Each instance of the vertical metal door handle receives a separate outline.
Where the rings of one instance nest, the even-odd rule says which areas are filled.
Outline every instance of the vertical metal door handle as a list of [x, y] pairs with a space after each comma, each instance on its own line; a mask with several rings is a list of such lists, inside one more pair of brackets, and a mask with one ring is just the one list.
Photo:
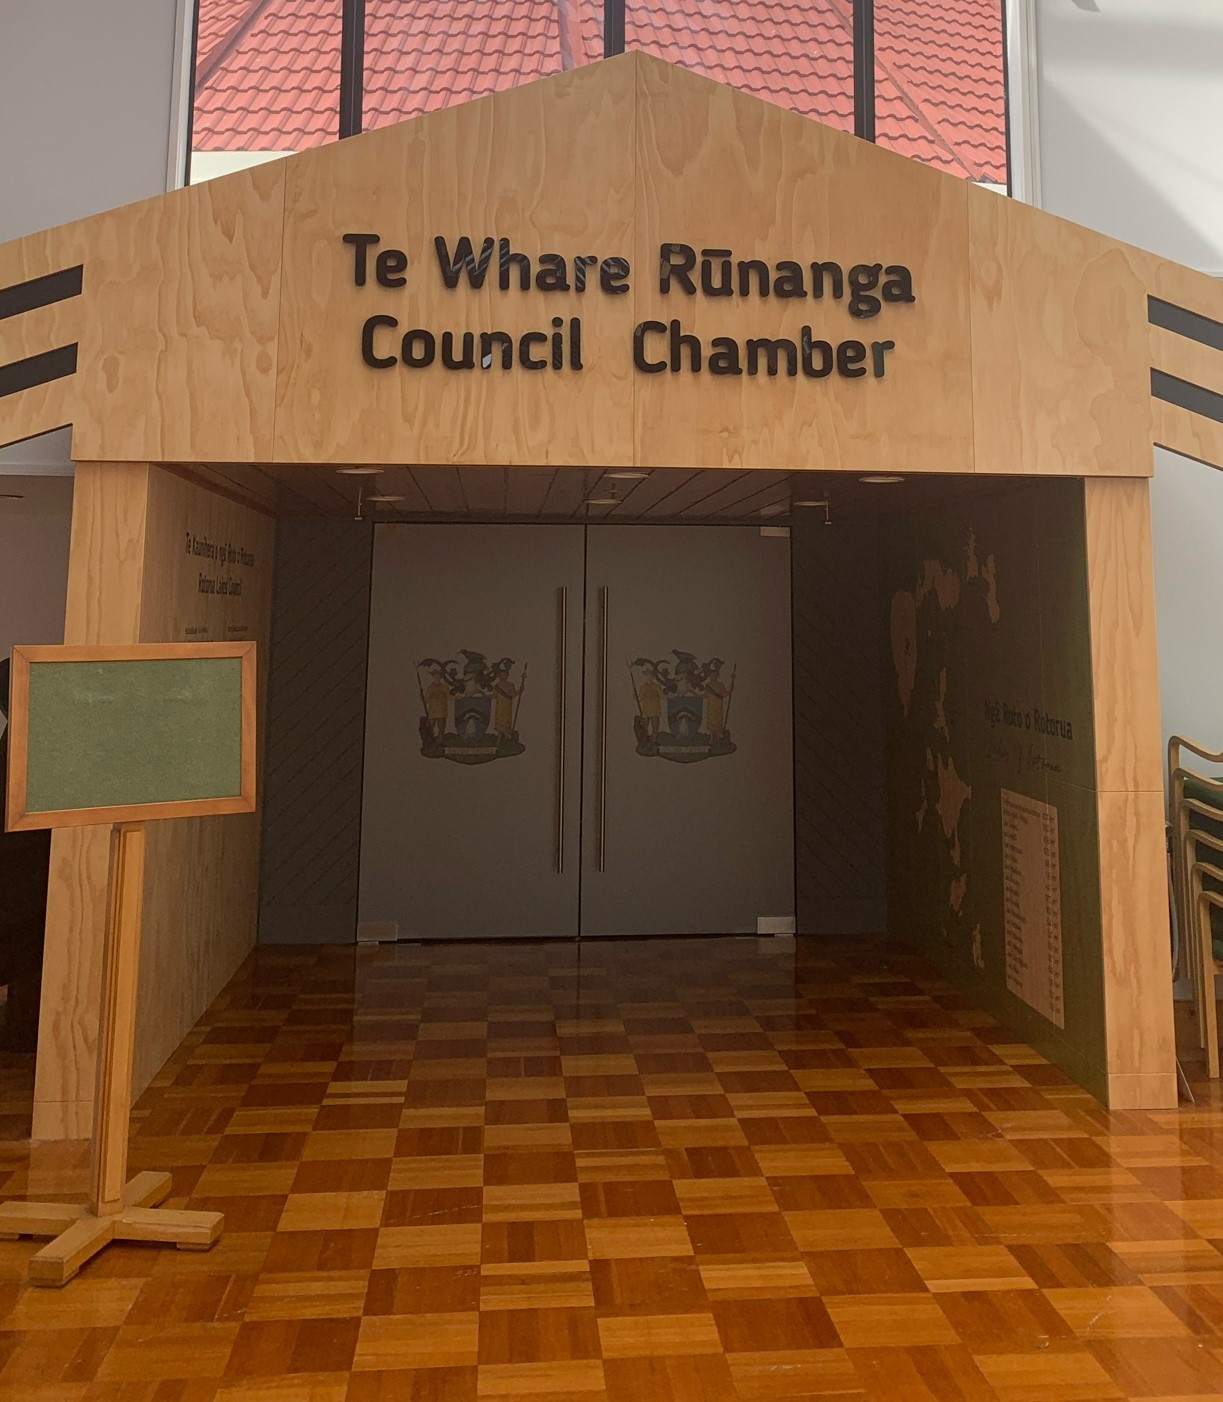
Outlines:
[[608, 687], [608, 651], [609, 613], [608, 588], [604, 585], [600, 590], [600, 656], [599, 759], [598, 870], [601, 874], [605, 869], [606, 843], [607, 733]]
[[567, 678], [567, 586], [559, 586], [557, 592], [558, 640], [557, 713], [556, 796], [555, 804], [556, 828], [555, 872], [563, 875], [564, 867], [565, 789], [566, 778]]

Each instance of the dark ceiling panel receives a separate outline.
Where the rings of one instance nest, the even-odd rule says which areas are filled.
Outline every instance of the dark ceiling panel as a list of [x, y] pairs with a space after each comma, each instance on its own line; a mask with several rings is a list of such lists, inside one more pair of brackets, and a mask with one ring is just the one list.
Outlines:
[[617, 520], [629, 520], [639, 518], [658, 500], [695, 475], [692, 469], [652, 469], [644, 477], [629, 479], [609, 479], [606, 485], [615, 490], [621, 498], [620, 504], [610, 509], [608, 514]]
[[549, 486], [542, 513], [551, 517], [579, 517], [583, 515], [582, 504], [593, 491], [602, 474], [601, 469], [586, 469], [558, 468]]
[[781, 488], [788, 492], [787, 474], [773, 471], [753, 470], [743, 473], [718, 472], [708, 484], [707, 494], [684, 509], [682, 515], [686, 517], [706, 518], [722, 514], [750, 514], [751, 508], [744, 505], [765, 490]]
[[696, 471], [671, 491], [650, 506], [643, 514], [650, 518], [668, 518], [681, 516], [690, 508], [747, 475], [741, 471], [729, 470]]
[[506, 511], [509, 516], [537, 517], [543, 513], [545, 502], [558, 469], [513, 467], [507, 469]]
[[468, 512], [481, 517], [505, 517], [507, 513], [507, 469], [500, 467], [465, 467], [458, 470], [463, 494], [467, 504]]
[[[995, 491], [1016, 479], [932, 474], [913, 477], [895, 485], [867, 483], [850, 473], [808, 472], [784, 474], [772, 470], [655, 468], [642, 478], [622, 479], [603, 468], [390, 466], [377, 475], [345, 476], [329, 466], [262, 466], [233, 464], [196, 466], [197, 473], [225, 489], [247, 495], [266, 508], [274, 501], [278, 515], [355, 516], [357, 493], [399, 495], [404, 501], [370, 509], [365, 514], [383, 519], [567, 520], [631, 522], [637, 520], [787, 525], [794, 500], [828, 501], [832, 522], [867, 521]], [[618, 496], [617, 504], [589, 505], [591, 497]]]
[[445, 515], [467, 515], [469, 510], [458, 470], [453, 467], [423, 466], [412, 466], [410, 472], [428, 502], [430, 513]]
[[341, 516], [355, 513], [358, 478], [338, 474], [331, 466], [290, 466], [274, 465], [262, 470], [274, 477], [280, 485], [281, 495], [278, 504], [278, 515], [314, 515]]
[[394, 466], [386, 469], [379, 477], [376, 492], [391, 495], [398, 495], [404, 499], [400, 502], [386, 505], [383, 509], [387, 514], [406, 515], [426, 512], [430, 509], [427, 500], [409, 469], [403, 466]]

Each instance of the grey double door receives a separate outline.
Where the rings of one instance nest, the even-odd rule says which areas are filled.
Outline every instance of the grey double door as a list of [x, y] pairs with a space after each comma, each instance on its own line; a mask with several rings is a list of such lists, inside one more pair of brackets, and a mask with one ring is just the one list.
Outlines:
[[382, 525], [375, 532], [361, 844], [360, 921], [407, 939], [756, 932], [758, 918], [793, 915], [793, 867], [789, 556], [786, 540], [740, 527], [477, 525]]

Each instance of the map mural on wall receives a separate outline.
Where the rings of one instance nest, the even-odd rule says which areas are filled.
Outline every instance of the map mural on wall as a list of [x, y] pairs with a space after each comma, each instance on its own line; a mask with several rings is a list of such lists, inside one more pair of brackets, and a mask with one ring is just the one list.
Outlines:
[[951, 977], [966, 980], [976, 1000], [1089, 1085], [1103, 1084], [1103, 964], [1084, 502], [1081, 484], [1054, 481], [989, 487], [890, 519], [883, 527], [885, 694], [889, 756], [889, 925]]
[[[890, 607], [891, 659], [902, 715], [917, 722], [928, 735], [920, 801], [913, 816], [919, 834], [931, 823], [940, 829], [950, 865], [944, 874], [947, 908], [958, 918], [964, 911], [970, 877], [963, 835], [972, 789], [957, 764], [948, 717], [948, 697], [952, 664], [952, 635], [948, 617], [961, 609], [981, 609], [992, 626], [1001, 618], [995, 555], [979, 559], [975, 533], [970, 528], [961, 560], [949, 566], [937, 558], [925, 558], [913, 589], [893, 592]], [[971, 958], [978, 969], [985, 968], [980, 922], [972, 930]], [[919, 672], [934, 679], [934, 685], [918, 689]], [[915, 697], [924, 714], [912, 715]]]

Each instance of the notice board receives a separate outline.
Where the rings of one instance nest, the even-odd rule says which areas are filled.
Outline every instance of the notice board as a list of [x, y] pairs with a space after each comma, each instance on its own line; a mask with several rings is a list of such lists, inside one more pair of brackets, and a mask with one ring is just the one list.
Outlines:
[[148, 820], [254, 811], [255, 801], [255, 643], [144, 644], [119, 647], [17, 647], [12, 660], [7, 817], [9, 830]]

